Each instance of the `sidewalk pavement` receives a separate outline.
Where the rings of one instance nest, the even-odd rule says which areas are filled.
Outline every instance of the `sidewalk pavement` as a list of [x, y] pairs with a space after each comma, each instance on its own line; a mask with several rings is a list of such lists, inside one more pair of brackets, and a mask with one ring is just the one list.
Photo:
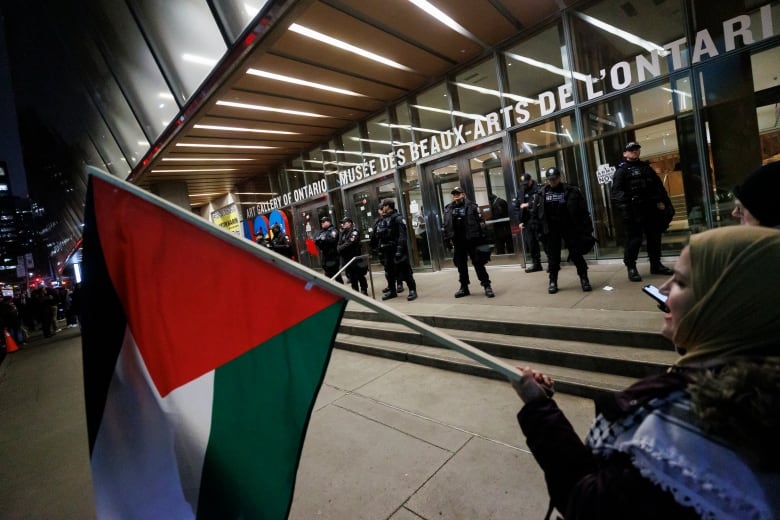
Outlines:
[[[514, 320], [518, 322], [594, 328], [656, 332], [660, 330], [662, 317], [653, 300], [642, 292], [642, 287], [647, 284], [662, 285], [668, 277], [649, 274], [649, 264], [639, 264], [639, 270], [643, 277], [643, 282], [629, 282], [623, 263], [601, 263], [589, 266], [589, 278], [593, 288], [592, 292], [582, 292], [575, 268], [567, 264], [559, 273], [559, 292], [553, 295], [547, 294], [548, 276], [546, 272], [525, 273], [520, 265], [487, 266], [495, 295], [493, 299], [485, 296], [473, 269], [469, 268], [471, 296], [456, 299], [453, 295], [459, 289], [458, 274], [455, 269], [415, 273], [418, 298], [411, 302], [406, 301], [407, 289], [397, 298], [383, 302], [400, 311], [411, 314], [481, 317], [485, 319]], [[386, 285], [383, 272], [373, 271], [375, 299], [381, 300], [381, 291]], [[676, 259], [665, 258], [666, 265], [673, 266]]]
[[[515, 417], [521, 405], [509, 384], [408, 363], [336, 350], [315, 406], [304, 447], [291, 514], [291, 519], [541, 519], [548, 505], [543, 477], [526, 447]], [[84, 412], [79, 329], [66, 329], [53, 338], [37, 341], [6, 358], [0, 370], [0, 519], [94, 519]], [[419, 299], [413, 303], [399, 297], [390, 303], [400, 310], [428, 306], [431, 312], [505, 314], [524, 320], [543, 318], [573, 323], [603, 315], [605, 323], [632, 318], [639, 326], [657, 330], [661, 317], [650, 299], [640, 293], [641, 284], [627, 282], [622, 266], [596, 265], [590, 269], [594, 293], [581, 293], [573, 268], [563, 269], [560, 294], [547, 295], [545, 273], [526, 274], [518, 267], [488, 268], [497, 297], [488, 300], [473, 284], [472, 296], [456, 300], [451, 296], [458, 288], [456, 271], [417, 274]], [[590, 400], [560, 394], [556, 398], [579, 434], [584, 435], [594, 414]], [[384, 280], [375, 279], [377, 293], [384, 287]], [[661, 284], [659, 277], [647, 277], [649, 283]]]

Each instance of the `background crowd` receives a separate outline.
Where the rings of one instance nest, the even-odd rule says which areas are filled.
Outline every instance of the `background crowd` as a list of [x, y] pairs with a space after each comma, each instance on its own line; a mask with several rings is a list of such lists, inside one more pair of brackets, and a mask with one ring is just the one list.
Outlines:
[[23, 292], [15, 296], [4, 296], [0, 302], [0, 330], [7, 330], [17, 344], [25, 344], [29, 339], [30, 335], [40, 330], [44, 338], [52, 337], [64, 327], [77, 327], [80, 308], [80, 283], [72, 288], [61, 287], [55, 288], [44, 286], [31, 290], [29, 295]]

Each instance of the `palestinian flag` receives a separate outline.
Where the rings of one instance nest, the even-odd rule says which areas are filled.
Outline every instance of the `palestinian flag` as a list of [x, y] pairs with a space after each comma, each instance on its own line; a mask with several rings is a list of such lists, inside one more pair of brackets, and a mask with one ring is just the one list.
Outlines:
[[84, 232], [84, 269], [83, 354], [85, 393], [90, 452], [98, 518], [220, 518], [285, 518], [289, 512], [301, 450], [311, 411], [326, 370], [346, 301], [319, 275], [230, 234], [135, 187], [103, 175], [92, 174], [89, 181]]

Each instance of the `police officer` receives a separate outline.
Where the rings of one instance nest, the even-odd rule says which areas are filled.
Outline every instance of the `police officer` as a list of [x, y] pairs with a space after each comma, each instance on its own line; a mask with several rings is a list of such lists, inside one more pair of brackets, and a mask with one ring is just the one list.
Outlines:
[[458, 269], [460, 286], [454, 297], [459, 298], [470, 295], [468, 286], [470, 282], [467, 261], [469, 257], [487, 297], [491, 298], [495, 296], [485, 265], [490, 257], [476, 248], [485, 244], [484, 221], [479, 206], [467, 199], [464, 191], [460, 187], [456, 187], [451, 191], [452, 202], [446, 205], [443, 213], [443, 236], [446, 241], [451, 241], [454, 249], [453, 256], [453, 262]]
[[[388, 264], [382, 254], [379, 247], [379, 239], [378, 230], [384, 218], [380, 201], [380, 205], [377, 209], [377, 218], [374, 222], [373, 226], [370, 231], [370, 242], [369, 242], [371, 253], [378, 257], [383, 267], [388, 286], [382, 290], [383, 295], [392, 292], [390, 284], [391, 278], [391, 274], [388, 270]], [[396, 294], [401, 294], [404, 290], [403, 283], [400, 279], [396, 279]], [[391, 267], [394, 273], [394, 267]]]
[[671, 202], [661, 180], [648, 163], [639, 160], [641, 146], [635, 142], [628, 142], [625, 147], [623, 155], [624, 159], [618, 166], [614, 174], [611, 195], [612, 201], [621, 214], [626, 235], [624, 250], [624, 263], [627, 269], [629, 280], [637, 282], [642, 280], [636, 268], [636, 260], [645, 234], [651, 274], [671, 275], [673, 271], [661, 263], [661, 234], [667, 229], [673, 215]]
[[582, 291], [587, 292], [593, 290], [588, 278], [588, 267], [583, 255], [583, 243], [592, 237], [593, 227], [590, 215], [584, 198], [578, 189], [561, 181], [559, 168], [551, 167], [544, 172], [548, 183], [540, 189], [535, 196], [531, 209], [532, 226], [537, 230], [547, 256], [549, 279], [548, 294], [558, 293], [558, 273], [560, 269], [562, 241], [564, 242], [571, 258], [577, 269]]
[[542, 271], [540, 248], [536, 230], [531, 228], [531, 213], [530, 208], [533, 202], [534, 197], [540, 188], [531, 174], [526, 172], [522, 178], [523, 182], [520, 186], [513, 202], [513, 206], [517, 217], [522, 235], [521, 235], [526, 252], [530, 255], [531, 263], [526, 266], [525, 272], [528, 273]]
[[349, 262], [354, 258], [362, 256], [362, 251], [359, 230], [354, 226], [354, 222], [350, 217], [346, 216], [341, 220], [342, 228], [337, 249], [342, 261], [342, 265], [347, 265], [345, 271], [352, 288], [356, 291], [359, 289], [361, 293], [367, 295], [367, 291], [368, 285], [366, 277], [367, 269], [367, 263], [364, 258], [358, 258], [350, 264]]
[[290, 238], [282, 229], [280, 223], [274, 223], [271, 227], [271, 234], [267, 244], [269, 248], [283, 256], [289, 258], [293, 258], [293, 251]]
[[[330, 216], [326, 215], [320, 218], [321, 229], [315, 238], [315, 243], [320, 251], [321, 263], [325, 276], [332, 278], [340, 270], [340, 259], [337, 249], [339, 237], [339, 233], [332, 225]], [[344, 283], [340, 274], [335, 280], [340, 283]]]
[[417, 299], [416, 285], [409, 260], [407, 241], [407, 227], [404, 220], [395, 208], [395, 202], [391, 199], [384, 199], [380, 204], [380, 211], [383, 217], [377, 224], [377, 234], [379, 251], [384, 264], [389, 290], [383, 294], [383, 301], [397, 297], [396, 280], [406, 281], [409, 291], [406, 300], [411, 301]]

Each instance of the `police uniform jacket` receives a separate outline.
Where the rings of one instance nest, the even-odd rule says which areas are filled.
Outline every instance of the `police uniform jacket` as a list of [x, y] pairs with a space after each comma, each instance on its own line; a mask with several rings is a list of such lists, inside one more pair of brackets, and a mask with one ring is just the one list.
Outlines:
[[315, 243], [321, 252], [321, 266], [327, 266], [338, 265], [339, 259], [337, 248], [339, 236], [338, 232], [335, 227], [331, 226], [326, 229], [320, 231], [315, 239]]
[[397, 210], [392, 210], [394, 211], [377, 222], [376, 231], [379, 249], [383, 255], [392, 256], [400, 256], [402, 257], [407, 255], [407, 227], [405, 221]]
[[[669, 216], [664, 214], [670, 212], [672, 208], [671, 202], [661, 180], [648, 162], [638, 160], [636, 161], [622, 161], [618, 166], [614, 174], [611, 195], [612, 201], [621, 213], [622, 217], [627, 220], [643, 221], [647, 219], [655, 221], [662, 221]], [[656, 207], [659, 202], [663, 202], [667, 211], [661, 211]]]
[[354, 226], [347, 229], [343, 230], [340, 235], [337, 249], [342, 259], [346, 262], [356, 256], [358, 256], [362, 253], [361, 249], [360, 232]]
[[[463, 205], [456, 205], [452, 202], [446, 205], [443, 211], [443, 239], [450, 240], [483, 241], [485, 234], [483, 227], [484, 223], [481, 211], [477, 204], [465, 198]], [[464, 229], [466, 235], [456, 237], [456, 228], [455, 221], [461, 219], [465, 219]]]
[[[567, 219], [567, 227], [561, 231], [562, 236], [573, 237], [590, 237], [593, 233], [593, 224], [585, 199], [579, 189], [566, 183], [561, 183], [565, 197], [564, 202]], [[531, 225], [537, 232], [541, 236], [549, 234], [551, 229], [550, 220], [545, 211], [545, 199], [549, 191], [553, 191], [548, 184], [539, 189], [534, 196], [533, 203], [530, 208], [531, 218]]]
[[278, 253], [284, 256], [288, 257], [292, 256], [292, 248], [290, 239], [288, 235], [282, 231], [278, 231], [280, 232], [274, 234], [270, 241], [268, 242], [268, 246], [273, 250]]
[[[516, 217], [518, 221], [524, 224], [528, 224], [531, 218], [531, 212], [530, 210], [533, 203], [533, 198], [539, 190], [539, 184], [535, 181], [530, 188], [523, 183], [518, 190], [516, 196], [511, 203]], [[530, 205], [526, 208], [520, 208], [523, 203]]]

